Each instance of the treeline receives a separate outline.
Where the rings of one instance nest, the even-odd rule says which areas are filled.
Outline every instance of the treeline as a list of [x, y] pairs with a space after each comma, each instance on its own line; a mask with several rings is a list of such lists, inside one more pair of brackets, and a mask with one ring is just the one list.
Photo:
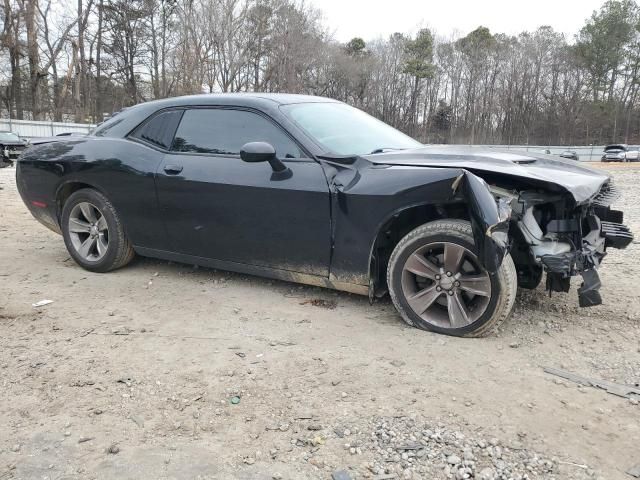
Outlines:
[[0, 96], [3, 114], [18, 118], [100, 122], [104, 115], [143, 101], [189, 93], [257, 91], [315, 94], [340, 99], [365, 110], [421, 140], [432, 143], [597, 144], [612, 142], [640, 143], [640, 10], [634, 0], [609, 0], [589, 18], [574, 39], [545, 26], [516, 36], [493, 33], [482, 26], [460, 38], [447, 38], [425, 28], [413, 35], [397, 33], [387, 38], [368, 41], [356, 37], [345, 44], [333, 40], [320, 12], [297, 0], [2, 0], [0, 19], [3, 25], [0, 40]]

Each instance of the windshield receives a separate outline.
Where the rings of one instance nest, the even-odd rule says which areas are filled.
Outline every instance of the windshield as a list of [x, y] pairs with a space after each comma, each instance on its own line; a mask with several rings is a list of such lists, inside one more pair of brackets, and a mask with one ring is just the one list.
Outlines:
[[418, 148], [422, 146], [419, 142], [360, 110], [341, 103], [302, 103], [282, 106], [283, 111], [301, 128], [329, 152], [340, 155], [361, 155], [399, 149]]
[[19, 142], [20, 138], [15, 134], [10, 132], [0, 132], [0, 141], [4, 141]]

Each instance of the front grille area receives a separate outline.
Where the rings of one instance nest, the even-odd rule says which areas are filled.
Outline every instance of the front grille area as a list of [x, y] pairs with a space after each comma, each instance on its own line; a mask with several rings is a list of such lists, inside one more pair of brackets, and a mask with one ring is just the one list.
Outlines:
[[625, 225], [618, 223], [603, 221], [601, 223], [601, 232], [605, 239], [607, 247], [620, 248], [624, 248], [632, 242], [634, 238], [632, 233], [629, 228]]
[[6, 155], [9, 159], [13, 160], [18, 158], [23, 152], [25, 150], [25, 146], [8, 146], [4, 148], [3, 154]]
[[594, 198], [592, 202], [595, 205], [604, 207], [608, 207], [613, 203], [620, 198], [621, 194], [618, 188], [614, 185], [612, 181], [607, 182], [609, 183], [604, 184], [601, 188], [599, 192]]

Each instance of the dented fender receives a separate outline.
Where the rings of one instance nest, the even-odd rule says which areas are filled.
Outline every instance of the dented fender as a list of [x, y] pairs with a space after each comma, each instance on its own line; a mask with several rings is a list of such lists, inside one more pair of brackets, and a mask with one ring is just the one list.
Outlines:
[[508, 251], [508, 235], [510, 208], [505, 204], [497, 204], [487, 184], [483, 179], [466, 170], [462, 170], [461, 174], [457, 177], [453, 185], [454, 192], [461, 194], [467, 203], [475, 243], [478, 249], [478, 260], [491, 275], [496, 273]]
[[[508, 248], [508, 215], [501, 213], [487, 184], [481, 178], [466, 170], [457, 168], [391, 167], [375, 165], [363, 157], [348, 157], [322, 156], [322, 161], [331, 197], [331, 236], [332, 242], [331, 277], [337, 280], [361, 284], [368, 283], [371, 278], [370, 265], [377, 236], [383, 226], [394, 216], [406, 209], [422, 205], [441, 205], [461, 203], [467, 206], [480, 262], [490, 274], [494, 274], [499, 268]], [[364, 242], [369, 244], [368, 252], [361, 249]]]

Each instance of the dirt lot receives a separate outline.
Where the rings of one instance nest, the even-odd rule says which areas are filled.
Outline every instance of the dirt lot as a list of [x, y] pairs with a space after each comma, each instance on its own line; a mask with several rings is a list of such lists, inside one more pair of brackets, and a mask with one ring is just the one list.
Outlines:
[[[640, 383], [640, 247], [636, 242], [625, 251], [612, 250], [602, 271], [604, 305], [587, 310], [578, 309], [576, 291], [550, 298], [541, 290], [521, 294], [512, 318], [498, 334], [486, 339], [455, 339], [406, 328], [387, 300], [370, 305], [365, 298], [331, 291], [147, 259], [110, 274], [93, 274], [78, 268], [68, 256], [61, 238], [34, 221], [16, 193], [13, 168], [0, 171], [0, 479], [160, 479], [328, 479], [335, 470], [346, 470], [352, 478], [626, 479], [625, 471], [640, 462], [640, 407], [637, 402], [559, 380], [542, 372], [542, 366], [553, 366], [588, 376], [630, 384]], [[621, 206], [633, 231], [640, 232], [640, 166], [607, 166], [625, 192]], [[55, 302], [37, 310], [32, 304], [45, 298]]]

